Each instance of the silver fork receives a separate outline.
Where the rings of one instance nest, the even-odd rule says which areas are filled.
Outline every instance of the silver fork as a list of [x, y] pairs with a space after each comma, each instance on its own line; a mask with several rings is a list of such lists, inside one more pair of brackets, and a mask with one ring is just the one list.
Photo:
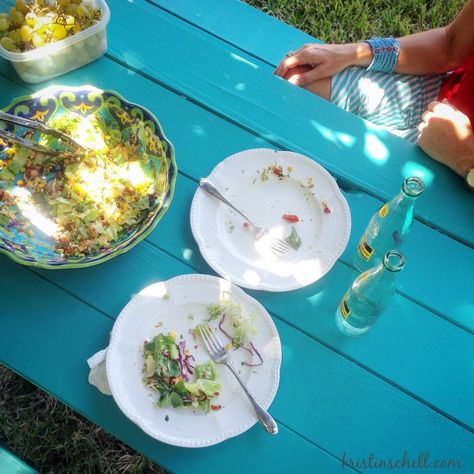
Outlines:
[[225, 365], [232, 373], [239, 383], [248, 397], [255, 410], [255, 411], [260, 422], [268, 433], [274, 435], [278, 434], [278, 427], [276, 423], [269, 413], [257, 402], [248, 390], [236, 371], [230, 363], [230, 352], [228, 352], [222, 344], [218, 337], [211, 328], [208, 323], [204, 322], [199, 325], [199, 331], [208, 352], [214, 362]]
[[[245, 219], [253, 229], [255, 239], [257, 240], [270, 233], [266, 227], [257, 225], [251, 220], [239, 209], [225, 198], [213, 183], [202, 177], [199, 182], [199, 186], [205, 191], [223, 202]], [[279, 238], [271, 237], [269, 241], [270, 249], [278, 256], [282, 255], [293, 248], [284, 240]]]

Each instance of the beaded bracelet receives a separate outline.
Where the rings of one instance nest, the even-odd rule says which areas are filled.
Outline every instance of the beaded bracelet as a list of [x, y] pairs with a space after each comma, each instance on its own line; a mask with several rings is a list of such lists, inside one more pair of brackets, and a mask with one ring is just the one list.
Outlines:
[[390, 38], [373, 38], [365, 40], [371, 47], [373, 55], [373, 60], [367, 68], [370, 71], [378, 71], [388, 73], [393, 73], [400, 51], [399, 41], [391, 36]]

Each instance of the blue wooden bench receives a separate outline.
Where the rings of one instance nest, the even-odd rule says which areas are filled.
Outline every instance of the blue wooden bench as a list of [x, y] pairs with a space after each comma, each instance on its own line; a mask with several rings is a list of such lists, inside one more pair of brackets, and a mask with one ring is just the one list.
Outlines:
[[35, 474], [38, 472], [29, 466], [9, 451], [5, 450], [0, 444], [0, 473], [5, 474]]
[[[271, 71], [286, 52], [314, 39], [238, 1], [108, 0], [112, 13], [107, 57], [50, 83], [89, 84], [118, 91], [130, 100], [144, 105], [157, 115], [176, 150], [179, 173], [172, 207], [153, 233], [131, 252], [100, 266], [78, 271], [49, 272], [21, 267], [0, 255], [0, 286], [10, 290], [3, 296], [0, 335], [0, 360], [150, 458], [176, 472], [237, 472], [265, 472], [269, 461], [273, 471], [339, 472], [344, 451], [361, 457], [375, 451], [379, 457], [389, 457], [408, 449], [414, 455], [427, 450], [439, 459], [461, 458], [464, 472], [472, 472], [474, 437], [473, 378], [474, 283], [467, 273], [474, 267], [474, 202], [458, 178], [425, 156], [418, 148], [275, 77]], [[322, 164], [338, 179], [351, 208], [353, 229], [347, 250], [324, 280], [300, 290], [279, 295], [249, 291], [271, 312], [283, 343], [282, 382], [271, 410], [282, 429], [271, 442], [257, 426], [242, 436], [203, 450], [179, 450], [153, 441], [125, 418], [111, 400], [87, 385], [87, 357], [106, 345], [115, 318], [132, 295], [150, 283], [184, 273], [213, 273], [200, 255], [187, 225], [190, 205], [197, 181], [227, 156], [241, 149], [267, 147], [302, 152]], [[400, 280], [397, 296], [379, 324], [362, 339], [345, 339], [334, 330], [333, 316], [336, 305], [353, 276], [352, 257], [357, 241], [373, 212], [399, 189], [404, 176], [415, 172], [424, 176], [428, 188], [419, 200], [414, 228], [406, 251], [408, 264]], [[6, 62], [0, 62], [1, 104], [46, 86], [22, 84]], [[17, 348], [26, 345], [32, 358]], [[314, 388], [308, 393], [308, 380], [314, 380]]]

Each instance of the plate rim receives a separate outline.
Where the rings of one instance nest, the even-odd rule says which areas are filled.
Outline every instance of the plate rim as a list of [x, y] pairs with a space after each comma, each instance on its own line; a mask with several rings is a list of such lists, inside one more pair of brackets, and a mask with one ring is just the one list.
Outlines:
[[182, 447], [195, 448], [211, 446], [236, 436], [246, 431], [259, 421], [254, 413], [247, 422], [235, 428], [226, 430], [217, 435], [200, 439], [194, 438], [182, 438], [165, 434], [149, 427], [136, 415], [135, 410], [130, 409], [130, 405], [123, 401], [114, 380], [108, 377], [114, 358], [114, 352], [117, 348], [118, 340], [121, 328], [125, 321], [134, 302], [150, 287], [159, 283], [170, 284], [186, 281], [205, 280], [215, 283], [224, 280], [230, 284], [230, 291], [237, 294], [242, 298], [255, 306], [257, 311], [267, 320], [268, 329], [274, 339], [275, 353], [274, 363], [270, 370], [272, 382], [267, 398], [260, 404], [267, 409], [271, 405], [278, 391], [282, 358], [282, 352], [281, 341], [274, 321], [263, 305], [257, 300], [246, 293], [243, 289], [231, 282], [220, 277], [204, 274], [186, 274], [173, 277], [169, 279], [156, 282], [146, 286], [137, 294], [133, 296], [123, 308], [117, 318], [111, 331], [109, 345], [107, 349], [106, 366], [106, 372], [113, 399], [123, 414], [138, 426], [147, 434], [153, 438], [168, 444]]
[[193, 197], [190, 213], [190, 225], [193, 236], [204, 259], [211, 268], [224, 278], [228, 279], [233, 283], [247, 289], [268, 291], [275, 292], [284, 292], [299, 289], [311, 285], [325, 276], [331, 269], [343, 253], [349, 241], [352, 223], [350, 208], [346, 198], [342, 193], [334, 177], [321, 165], [311, 158], [300, 153], [293, 152], [288, 150], [279, 150], [272, 148], [253, 148], [240, 151], [231, 155], [222, 160], [213, 168], [207, 178], [212, 181], [213, 177], [225, 166], [231, 161], [241, 159], [241, 156], [250, 153], [272, 153], [288, 155], [292, 155], [301, 160], [318, 169], [319, 172], [328, 178], [327, 181], [337, 200], [341, 203], [344, 217], [344, 225], [339, 245], [328, 258], [319, 278], [306, 283], [300, 283], [296, 282], [285, 284], [273, 284], [261, 281], [257, 284], [253, 284], [235, 276], [213, 260], [212, 256], [207, 249], [206, 244], [197, 224], [197, 212], [196, 208], [199, 200], [205, 193], [198, 187]]

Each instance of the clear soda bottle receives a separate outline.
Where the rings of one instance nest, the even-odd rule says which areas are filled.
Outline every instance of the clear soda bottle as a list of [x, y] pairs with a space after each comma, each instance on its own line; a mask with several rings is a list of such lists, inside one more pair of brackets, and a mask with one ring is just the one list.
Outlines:
[[395, 282], [400, 271], [404, 268], [405, 262], [404, 256], [397, 250], [391, 250], [385, 254], [381, 263], [359, 275], [345, 294], [340, 303], [336, 313], [336, 324], [340, 331], [349, 336], [358, 336], [368, 331], [374, 324], [377, 319], [386, 307], [395, 292]]
[[421, 178], [417, 177], [408, 177], [403, 184], [400, 193], [378, 210], [372, 217], [358, 245], [354, 261], [356, 268], [362, 272], [376, 265], [381, 262], [384, 255], [389, 249], [400, 249], [405, 237], [411, 232], [414, 216], [414, 207], [416, 199], [424, 190], [424, 184]]

